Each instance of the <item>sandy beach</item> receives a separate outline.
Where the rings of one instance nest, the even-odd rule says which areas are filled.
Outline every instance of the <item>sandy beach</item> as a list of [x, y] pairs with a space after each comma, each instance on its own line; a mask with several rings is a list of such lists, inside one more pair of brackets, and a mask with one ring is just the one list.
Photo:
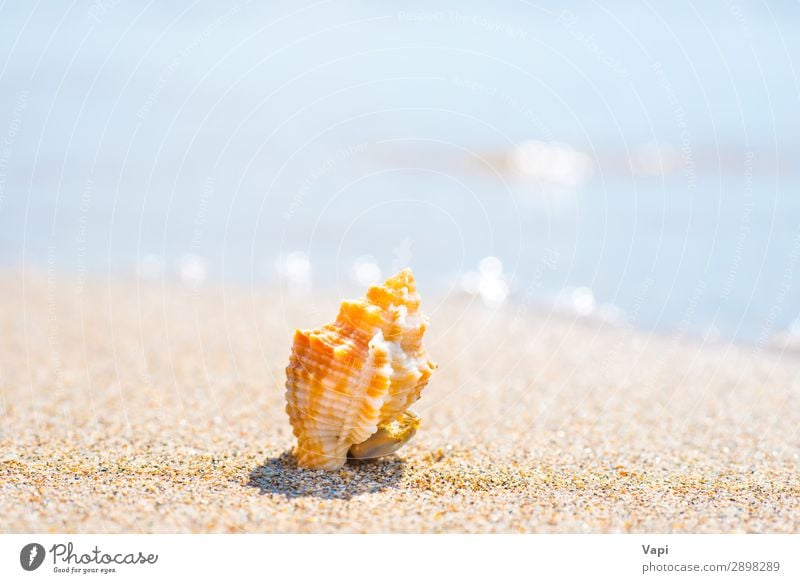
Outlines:
[[440, 301], [423, 293], [423, 308], [431, 318], [427, 351], [440, 366], [414, 410], [424, 420], [416, 437], [396, 455], [376, 462], [353, 463], [334, 473], [296, 469], [290, 454], [293, 439], [284, 409], [283, 382], [293, 328], [320, 325], [334, 319], [339, 297], [323, 303], [262, 289], [166, 286], [132, 280], [107, 282], [8, 271], [0, 280], [0, 530], [9, 533], [32, 532], [683, 532], [800, 533], [800, 399], [800, 362], [795, 355], [722, 345], [704, 345], [679, 333], [666, 337], [555, 315], [524, 304], [493, 312], [465, 297]]

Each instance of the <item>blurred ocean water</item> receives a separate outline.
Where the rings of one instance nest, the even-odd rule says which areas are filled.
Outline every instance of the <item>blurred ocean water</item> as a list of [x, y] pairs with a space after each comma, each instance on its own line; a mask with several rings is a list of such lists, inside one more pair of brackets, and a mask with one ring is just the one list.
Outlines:
[[741, 1], [706, 3], [462, 2], [431, 10], [431, 3], [317, 2], [238, 3], [184, 2], [164, 4], [97, 1], [58, 6], [6, 2], [0, 9], [0, 267], [30, 265], [86, 274], [178, 279], [193, 285], [216, 281], [261, 285], [279, 282], [291, 293], [353, 290], [410, 264], [426, 293], [474, 295], [491, 308], [510, 302], [533, 302], [583, 316], [630, 322], [639, 328], [759, 344], [800, 329], [800, 79], [800, 7], [796, 3]]

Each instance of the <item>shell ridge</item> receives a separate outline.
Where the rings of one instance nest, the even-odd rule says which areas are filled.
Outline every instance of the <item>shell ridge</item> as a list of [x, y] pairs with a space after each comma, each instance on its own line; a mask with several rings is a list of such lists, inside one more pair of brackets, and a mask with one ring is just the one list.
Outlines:
[[[356, 381], [355, 389], [359, 394], [352, 397], [362, 397], [361, 407], [351, 407], [349, 413], [345, 418], [343, 425], [347, 432], [339, 438], [340, 442], [346, 442], [348, 449], [351, 444], [360, 442], [366, 439], [377, 430], [380, 411], [389, 393], [389, 387], [391, 375], [391, 366], [385, 346], [386, 344], [381, 330], [378, 330], [368, 344], [367, 360]], [[378, 395], [370, 397], [368, 393], [373, 386], [378, 391]], [[384, 359], [384, 364], [377, 365], [376, 361]], [[356, 423], [357, 418], [361, 420], [361, 424]], [[377, 380], [378, 387], [374, 386]]]

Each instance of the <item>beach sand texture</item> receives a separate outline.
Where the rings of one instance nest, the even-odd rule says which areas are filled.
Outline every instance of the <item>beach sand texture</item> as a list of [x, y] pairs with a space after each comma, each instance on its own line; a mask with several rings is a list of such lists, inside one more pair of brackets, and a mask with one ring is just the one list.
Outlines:
[[800, 403], [800, 362], [795, 356], [738, 347], [700, 345], [680, 332], [664, 337], [552, 315], [524, 305], [493, 313], [468, 300], [423, 298], [423, 308], [432, 319], [426, 346], [439, 367], [414, 409], [424, 422], [416, 437], [395, 456], [374, 462], [351, 464], [334, 473], [296, 469], [289, 452], [294, 442], [284, 409], [283, 382], [294, 327], [319, 326], [334, 319], [338, 297], [325, 304], [252, 288], [197, 289], [132, 281], [106, 282], [14, 273], [0, 277], [0, 531], [13, 532], [800, 532]]

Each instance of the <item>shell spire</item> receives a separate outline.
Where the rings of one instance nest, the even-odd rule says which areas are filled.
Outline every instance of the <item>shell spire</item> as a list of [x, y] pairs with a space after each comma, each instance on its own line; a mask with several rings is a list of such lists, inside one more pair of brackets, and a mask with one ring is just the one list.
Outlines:
[[359, 458], [379, 457], [395, 451], [413, 436], [419, 423], [418, 417], [406, 409], [420, 397], [436, 365], [429, 360], [421, 341], [429, 320], [419, 309], [420, 301], [411, 269], [404, 269], [380, 284], [370, 288], [363, 299], [343, 301], [335, 322], [313, 330], [296, 330], [289, 364], [286, 370], [286, 408], [297, 442], [294, 454], [299, 466], [319, 469], [336, 470], [345, 463], [348, 455]]

